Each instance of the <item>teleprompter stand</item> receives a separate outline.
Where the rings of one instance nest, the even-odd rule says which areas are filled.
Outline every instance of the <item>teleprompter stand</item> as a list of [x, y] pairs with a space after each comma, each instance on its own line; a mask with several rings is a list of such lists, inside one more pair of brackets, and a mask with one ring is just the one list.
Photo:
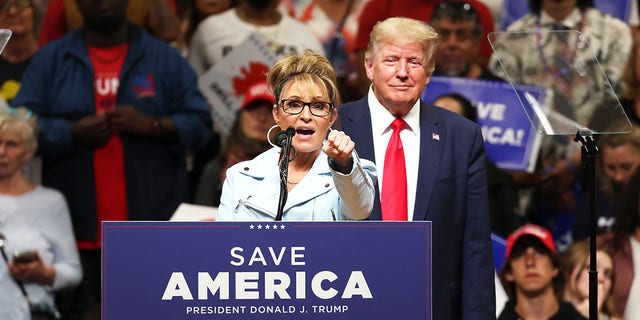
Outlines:
[[596, 162], [598, 155], [598, 148], [594, 139], [592, 131], [587, 129], [579, 129], [576, 134], [574, 141], [582, 143], [581, 152], [581, 157], [582, 165], [587, 176], [589, 203], [589, 212], [590, 256], [589, 279], [589, 319], [598, 319], [598, 278], [596, 250], [597, 246], [596, 241], [597, 222], [596, 209]]

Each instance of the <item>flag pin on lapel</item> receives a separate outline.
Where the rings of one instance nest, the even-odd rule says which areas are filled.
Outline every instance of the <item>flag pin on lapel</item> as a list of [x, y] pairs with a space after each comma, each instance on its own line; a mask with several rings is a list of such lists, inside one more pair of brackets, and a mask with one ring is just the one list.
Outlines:
[[439, 141], [440, 141], [440, 137], [439, 134], [434, 132], [433, 134], [432, 132], [432, 140]]

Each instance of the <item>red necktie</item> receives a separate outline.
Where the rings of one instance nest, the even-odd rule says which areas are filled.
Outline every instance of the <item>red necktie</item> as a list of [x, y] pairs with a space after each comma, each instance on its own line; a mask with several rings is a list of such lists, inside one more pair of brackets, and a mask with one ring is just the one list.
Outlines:
[[400, 136], [400, 131], [404, 128], [406, 124], [404, 120], [400, 118], [396, 118], [392, 124], [393, 131], [386, 151], [384, 166], [382, 190], [381, 205], [382, 216], [383, 220], [396, 220], [407, 221], [407, 183], [404, 152], [402, 142]]

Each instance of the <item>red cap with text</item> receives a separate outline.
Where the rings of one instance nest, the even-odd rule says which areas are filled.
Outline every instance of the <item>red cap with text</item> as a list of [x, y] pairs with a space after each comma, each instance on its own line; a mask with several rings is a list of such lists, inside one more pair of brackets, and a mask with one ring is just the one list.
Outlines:
[[508, 236], [505, 257], [508, 259], [516, 242], [523, 236], [529, 235], [533, 236], [540, 240], [551, 252], [556, 252], [556, 249], [553, 238], [551, 234], [547, 229], [535, 224], [525, 224], [516, 230]]
[[266, 82], [260, 82], [262, 83], [257, 83], [249, 87], [246, 91], [244, 95], [244, 99], [241, 108], [243, 109], [253, 102], [258, 100], [262, 100], [267, 101], [271, 104], [273, 104], [275, 100], [274, 96], [269, 90]]

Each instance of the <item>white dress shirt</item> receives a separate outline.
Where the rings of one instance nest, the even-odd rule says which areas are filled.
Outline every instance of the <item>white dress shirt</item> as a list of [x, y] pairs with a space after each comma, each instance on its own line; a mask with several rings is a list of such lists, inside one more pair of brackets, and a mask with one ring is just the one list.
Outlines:
[[[401, 118], [408, 124], [400, 133], [404, 151], [407, 174], [407, 195], [408, 221], [412, 221], [417, 187], [420, 146], [420, 100], [418, 100], [408, 114]], [[395, 118], [376, 98], [371, 87], [368, 94], [368, 101], [372, 123], [372, 128], [375, 156], [375, 161], [378, 172], [378, 180], [379, 190], [381, 191], [383, 187], [383, 175], [385, 154], [392, 132], [391, 125]]]

